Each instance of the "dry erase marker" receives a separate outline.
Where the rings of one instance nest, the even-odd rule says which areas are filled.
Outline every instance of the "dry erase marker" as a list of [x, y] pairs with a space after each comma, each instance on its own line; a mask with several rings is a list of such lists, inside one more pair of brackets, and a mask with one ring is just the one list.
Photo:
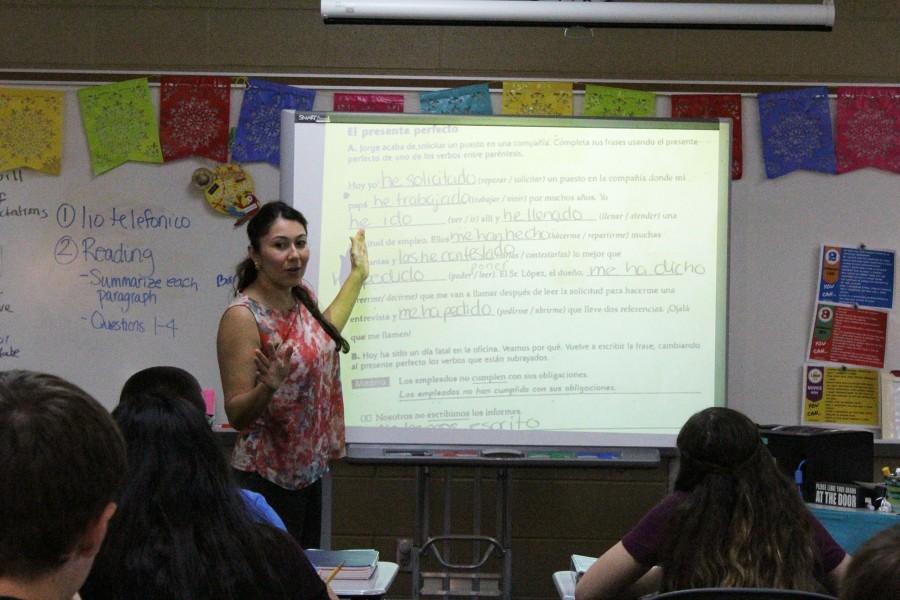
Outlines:
[[431, 452], [427, 450], [399, 450], [387, 449], [384, 454], [389, 456], [418, 457], [424, 457], [431, 456]]
[[461, 457], [477, 457], [479, 453], [475, 450], [443, 450], [436, 453], [440, 457], [446, 458]]
[[612, 452], [608, 451], [604, 452], [577, 452], [577, 459], [600, 460], [613, 460], [621, 458], [621, 454], [617, 452]]
[[529, 451], [527, 455], [528, 459], [551, 460], [571, 459], [574, 456], [572, 452], [549, 450], [547, 451]]

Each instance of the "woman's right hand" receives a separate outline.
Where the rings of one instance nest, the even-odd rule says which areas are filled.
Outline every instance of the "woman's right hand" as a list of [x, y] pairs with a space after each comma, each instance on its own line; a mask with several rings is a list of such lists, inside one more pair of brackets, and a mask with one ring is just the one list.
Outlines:
[[351, 247], [350, 251], [351, 265], [351, 273], [356, 272], [362, 281], [367, 280], [369, 273], [369, 265], [365, 235], [364, 229], [359, 229], [354, 236], [350, 237]]
[[257, 382], [261, 383], [274, 393], [281, 385], [290, 373], [291, 361], [293, 354], [293, 347], [289, 344], [284, 344], [273, 351], [267, 353], [260, 349], [255, 350], [255, 358]]

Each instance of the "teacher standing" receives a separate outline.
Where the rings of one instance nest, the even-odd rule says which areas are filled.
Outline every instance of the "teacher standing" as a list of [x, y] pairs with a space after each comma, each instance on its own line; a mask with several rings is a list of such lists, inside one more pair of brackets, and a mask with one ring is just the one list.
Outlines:
[[312, 291], [302, 280], [310, 256], [306, 219], [299, 211], [280, 201], [265, 204], [248, 223], [248, 257], [237, 266], [235, 301], [226, 309], [220, 321], [217, 340], [217, 354], [224, 395], [225, 412], [231, 425], [239, 431], [231, 462], [241, 486], [262, 494], [283, 520], [288, 530], [304, 548], [320, 547], [322, 500], [321, 478], [328, 469], [329, 460], [344, 457], [344, 413], [339, 366], [339, 351], [347, 352], [350, 346], [341, 334], [369, 271], [364, 231], [360, 230], [351, 238], [350, 271], [334, 301], [322, 312]]

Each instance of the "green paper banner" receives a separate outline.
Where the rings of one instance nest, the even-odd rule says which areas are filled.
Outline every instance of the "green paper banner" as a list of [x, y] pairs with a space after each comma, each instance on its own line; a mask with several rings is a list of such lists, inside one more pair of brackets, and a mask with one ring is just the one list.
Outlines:
[[80, 108], [88, 142], [93, 175], [99, 175], [128, 161], [162, 163], [162, 156], [154, 107], [151, 101], [148, 79], [141, 78], [112, 84], [81, 89], [78, 93]]
[[652, 93], [590, 84], [586, 84], [585, 89], [583, 116], [605, 117], [609, 116], [622, 117], [652, 117], [656, 115], [655, 99], [656, 95]]

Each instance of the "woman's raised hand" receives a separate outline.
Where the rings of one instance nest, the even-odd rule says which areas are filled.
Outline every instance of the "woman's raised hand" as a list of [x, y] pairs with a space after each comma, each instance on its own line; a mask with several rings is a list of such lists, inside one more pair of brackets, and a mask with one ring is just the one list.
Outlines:
[[367, 248], [365, 237], [365, 230], [359, 229], [354, 236], [350, 237], [351, 246], [350, 250], [351, 266], [351, 273], [357, 273], [363, 281], [368, 277], [369, 271]]
[[284, 344], [280, 347], [267, 353], [260, 349], [255, 350], [255, 360], [257, 375], [257, 381], [267, 387], [274, 392], [277, 390], [287, 377], [290, 371], [291, 360], [293, 355], [293, 347], [289, 344]]

